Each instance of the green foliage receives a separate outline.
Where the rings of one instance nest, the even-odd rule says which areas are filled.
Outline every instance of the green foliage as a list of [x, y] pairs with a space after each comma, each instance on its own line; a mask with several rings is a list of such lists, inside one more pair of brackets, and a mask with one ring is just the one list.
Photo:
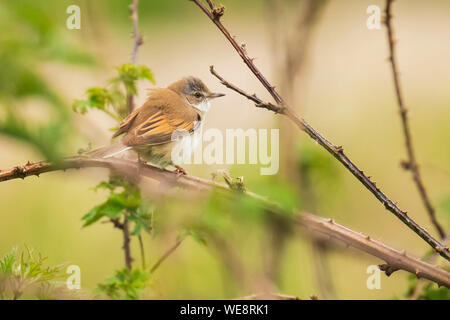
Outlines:
[[146, 270], [142, 270], [138, 269], [130, 270], [128, 268], [124, 268], [117, 271], [114, 277], [108, 278], [102, 283], [98, 285], [98, 290], [102, 293], [106, 294], [110, 298], [116, 300], [135, 300], [139, 299], [142, 292], [144, 288], [148, 285], [150, 277], [150, 272]]
[[[106, 201], [94, 207], [86, 214], [82, 218], [85, 227], [94, 224], [105, 217], [111, 221], [125, 233], [129, 222], [135, 224], [130, 236], [140, 236], [143, 230], [150, 234], [152, 219], [150, 204], [142, 199], [139, 187], [134, 183], [111, 172], [109, 180], [100, 182], [93, 190], [103, 189], [110, 192]], [[130, 63], [126, 63], [115, 68], [118, 75], [109, 80], [106, 87], [92, 87], [86, 90], [86, 100], [75, 100], [72, 106], [74, 111], [83, 115], [91, 109], [100, 110], [118, 122], [122, 120], [129, 114], [131, 97], [138, 94], [137, 81], [142, 80], [147, 80], [154, 84], [155, 82], [151, 70], [145, 66], [138, 66]], [[117, 271], [114, 277], [108, 279], [97, 288], [112, 299], [138, 299], [141, 291], [147, 283], [149, 278], [149, 272], [136, 269], [131, 270], [126, 268]]]
[[143, 200], [139, 189], [136, 185], [118, 176], [111, 176], [109, 181], [101, 181], [93, 190], [105, 189], [109, 191], [109, 195], [106, 201], [90, 210], [88, 213], [83, 216], [84, 226], [88, 226], [105, 217], [111, 219], [115, 219], [126, 218], [134, 223], [134, 230], [132, 231], [132, 235], [140, 235], [142, 230], [150, 233], [151, 227], [151, 222], [150, 207], [149, 203]]
[[153, 84], [155, 84], [155, 82], [152, 71], [147, 67], [143, 65], [135, 65], [131, 63], [127, 63], [115, 68], [119, 75], [115, 78], [111, 79], [112, 84], [124, 84], [125, 90], [128, 94], [138, 95], [136, 84], [137, 81], [142, 79], [142, 80], [146, 79]]
[[33, 252], [33, 250], [26, 247], [26, 251], [19, 253], [16, 247], [14, 248], [0, 260], [0, 297], [3, 299], [17, 299], [21, 297], [25, 294], [31, 294], [39, 298], [43, 298], [42, 293], [49, 290], [41, 290], [44, 288], [55, 287], [55, 281], [60, 280], [63, 276], [63, 265], [47, 266], [45, 262], [47, 258]]
[[421, 288], [421, 292], [417, 293], [416, 290], [419, 290], [419, 279], [414, 275], [412, 274], [408, 276], [408, 289], [406, 293], [405, 292], [405, 297], [409, 298], [413, 295], [417, 296], [418, 299], [425, 300], [450, 300], [450, 289], [443, 287], [438, 287], [436, 283], [428, 282]]
[[[0, 98], [0, 134], [20, 140], [32, 146], [50, 160], [57, 160], [64, 149], [70, 132], [70, 117], [63, 99], [38, 71], [42, 62], [48, 60], [57, 60], [67, 63], [94, 63], [89, 55], [79, 50], [60, 35], [61, 25], [56, 23], [57, 18], [52, 12], [52, 8], [44, 5], [39, 5], [32, 1], [7, 1], [0, 3], [0, 29], [9, 31], [0, 33]], [[40, 100], [46, 106], [45, 115], [46, 121], [42, 123], [28, 117], [26, 112], [22, 112], [23, 107], [26, 103], [25, 99]]]
[[86, 93], [87, 99], [83, 100], [75, 100], [72, 106], [74, 111], [82, 114], [86, 113], [89, 109], [97, 109], [104, 112], [117, 121], [124, 119], [128, 114], [129, 110], [127, 97], [138, 94], [137, 85], [136, 86], [138, 80], [147, 80], [154, 84], [155, 84], [154, 78], [152, 72], [148, 67], [141, 65], [135, 65], [130, 63], [126, 63], [115, 68], [117, 72], [117, 76], [110, 79], [106, 87], [94, 87], [87, 89]]

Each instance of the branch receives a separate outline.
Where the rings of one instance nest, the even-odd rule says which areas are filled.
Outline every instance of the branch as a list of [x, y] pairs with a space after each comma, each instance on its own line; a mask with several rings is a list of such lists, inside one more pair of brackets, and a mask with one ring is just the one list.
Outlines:
[[124, 251], [125, 264], [128, 269], [131, 270], [132, 268], [132, 263], [133, 259], [131, 256], [130, 241], [131, 241], [129, 229], [129, 222], [127, 218], [125, 217], [124, 221], [120, 223], [119, 219], [111, 219], [109, 220], [113, 223], [114, 227], [121, 230], [123, 234], [123, 244], [122, 248]]
[[175, 244], [166, 252], [163, 255], [153, 266], [150, 270], [150, 273], [154, 273], [157, 268], [181, 245], [183, 239], [178, 239]]
[[431, 203], [421, 175], [414, 150], [413, 145], [408, 118], [408, 112], [405, 106], [400, 84], [398, 68], [397, 64], [396, 51], [394, 36], [394, 31], [392, 25], [392, 19], [391, 8], [393, 0], [386, 0], [385, 16], [386, 15], [385, 23], [387, 31], [387, 36], [389, 47], [389, 58], [391, 66], [395, 89], [396, 96], [401, 118], [404, 138], [408, 156], [408, 161], [402, 163], [403, 168], [411, 171], [413, 180], [418, 190], [424, 205], [432, 222], [442, 240], [445, 236], [445, 231], [438, 221], [435, 214], [435, 209]]
[[[133, 24], [133, 35], [134, 43], [131, 62], [134, 64], [136, 63], [137, 59], [138, 48], [143, 44], [143, 38], [140, 34], [139, 32], [138, 17], [138, 6], [139, 0], [133, 0], [133, 2], [130, 6], [131, 17]], [[133, 112], [134, 106], [134, 97], [132, 94], [128, 94], [127, 97], [127, 101], [129, 109], [129, 113]]]
[[140, 34], [139, 32], [138, 17], [138, 6], [139, 0], [133, 0], [133, 3], [130, 5], [131, 17], [133, 24], [133, 34], [134, 44], [131, 63], [135, 64], [137, 60], [138, 47], [139, 48], [143, 43], [143, 38]]
[[298, 222], [309, 230], [317, 234], [321, 234], [342, 242], [357, 249], [379, 258], [385, 261], [390, 268], [380, 267], [381, 271], [386, 271], [403, 270], [414, 274], [419, 278], [433, 279], [439, 285], [450, 287], [450, 273], [444, 270], [420, 260], [409, 256], [404, 251], [402, 252], [389, 247], [381, 242], [376, 240], [338, 224], [333, 221], [308, 214], [302, 214], [298, 220]]
[[[294, 110], [289, 107], [275, 89], [275, 86], [271, 85], [259, 70], [253, 63], [253, 59], [248, 56], [246, 49], [237, 43], [235, 39], [223, 25], [220, 20], [225, 11], [223, 6], [216, 7], [212, 10], [208, 10], [200, 0], [188, 0], [194, 2], [211, 20], [217, 26], [241, 57], [243, 61], [271, 95], [279, 107], [282, 113], [295, 123], [299, 129], [307, 133], [315, 141], [332, 155], [364, 185], [384, 206], [426, 242], [443, 257], [450, 261], [450, 250], [433, 237], [423, 228], [408, 216], [407, 212], [402, 210], [376, 186], [375, 182], [372, 182], [369, 177], [364, 174], [344, 153], [342, 146], [337, 146], [330, 142], [312, 127], [302, 118], [297, 115]], [[249, 98], [247, 94], [243, 95]]]
[[[33, 163], [29, 162], [23, 166], [17, 166], [7, 170], [0, 171], [0, 182], [15, 179], [36, 175], [52, 171], [93, 167], [112, 169], [126, 175], [135, 175], [139, 168], [141, 175], [170, 185], [203, 192], [214, 190], [227, 197], [235, 197], [236, 191], [229, 188], [226, 184], [187, 175], [180, 175], [174, 172], [129, 160], [112, 158], [108, 159], [97, 159], [82, 157], [74, 157], [63, 160], [58, 165], [45, 162]], [[450, 288], [450, 273], [444, 270], [415, 258], [409, 256], [404, 253], [391, 248], [377, 241], [327, 219], [307, 214], [295, 214], [294, 222], [304, 227], [314, 234], [324, 236], [331, 241], [338, 241], [383, 260], [389, 265], [398, 269], [410, 272], [418, 276], [435, 282], [439, 285], [443, 285]], [[288, 217], [288, 213], [282, 209], [277, 204], [249, 191], [245, 191], [245, 195], [258, 200], [262, 208], [268, 213]]]
[[221, 84], [234, 91], [250, 100], [254, 102], [256, 107], [260, 108], [264, 108], [268, 110], [272, 111], [276, 113], [282, 113], [284, 109], [271, 103], [262, 101], [261, 99], [256, 96], [256, 94], [251, 95], [247, 93], [241, 89], [227, 81], [216, 72], [213, 65], [210, 66], [210, 71], [221, 83]]

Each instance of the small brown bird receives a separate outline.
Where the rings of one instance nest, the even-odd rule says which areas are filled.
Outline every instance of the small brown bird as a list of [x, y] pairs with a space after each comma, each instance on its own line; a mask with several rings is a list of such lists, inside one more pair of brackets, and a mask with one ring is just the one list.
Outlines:
[[[114, 134], [113, 138], [123, 134], [121, 141], [110, 146], [93, 152], [93, 157], [111, 158], [131, 149], [137, 152], [138, 157], [163, 168], [173, 164], [181, 174], [186, 172], [172, 160], [172, 149], [182, 142], [182, 139], [176, 139], [176, 132], [184, 132], [197, 139], [194, 134], [201, 128], [205, 116], [210, 107], [210, 100], [225, 95], [220, 93], [212, 93], [200, 79], [190, 76], [173, 83], [166, 88], [151, 89], [148, 99], [142, 106], [134, 111], [125, 119], [121, 122], [118, 131]], [[193, 152], [191, 148], [186, 152]], [[194, 145], [191, 141], [190, 146]]]

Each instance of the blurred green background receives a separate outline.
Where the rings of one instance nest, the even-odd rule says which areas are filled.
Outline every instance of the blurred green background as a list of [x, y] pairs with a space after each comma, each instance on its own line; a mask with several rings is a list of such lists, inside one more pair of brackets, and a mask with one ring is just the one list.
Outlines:
[[[366, 8], [373, 4], [384, 7], [384, 1], [348, 0], [323, 2], [306, 34], [297, 22], [306, 9], [300, 3], [305, 1], [222, 0], [227, 9], [223, 22], [256, 60], [257, 65], [281, 90], [309, 123], [337, 145], [343, 145], [348, 156], [376, 181], [378, 186], [421, 225], [436, 235], [410, 177], [398, 164], [406, 157], [389, 64], [385, 30], [368, 30]], [[21, 1], [0, 3], [0, 103], [0, 168], [5, 169], [19, 164], [73, 154], [90, 143], [95, 147], [108, 144], [114, 121], [96, 109], [82, 116], [71, 111], [73, 100], [83, 99], [86, 88], [103, 85], [115, 74], [114, 67], [130, 61], [133, 44], [128, 1]], [[305, 135], [292, 129], [288, 122], [264, 110], [255, 108], [250, 102], [221, 86], [208, 70], [211, 63], [228, 80], [269, 101], [269, 96], [218, 31], [192, 2], [185, 0], [142, 0], [139, 6], [139, 23], [144, 42], [138, 52], [138, 62], [153, 70], [157, 86], [163, 87], [186, 75], [197, 75], [214, 91], [228, 93], [224, 99], [215, 101], [207, 119], [206, 128], [281, 128], [281, 170], [276, 176], [259, 176], [259, 165], [220, 166], [194, 165], [185, 167], [190, 174], [208, 178], [219, 169], [229, 168], [232, 176], [244, 176], [247, 188], [292, 208], [311, 211], [378, 239], [397, 249], [404, 249], [420, 258], [429, 249], [424, 242], [384, 208], [356, 179]], [[144, 298], [177, 299], [232, 298], [251, 294], [269, 287], [276, 291], [305, 298], [313, 294], [323, 298], [314, 247], [301, 233], [287, 236], [284, 245], [276, 242], [279, 231], [270, 221], [218, 201], [216, 197], [200, 198], [181, 191], [173, 191], [168, 194], [154, 194], [153, 231], [144, 237], [147, 265], [151, 265], [175, 243], [177, 236], [186, 226], [205, 223], [218, 232], [205, 245], [188, 237], [151, 278]], [[13, 246], [26, 244], [47, 256], [50, 264], [65, 262], [81, 266], [81, 286], [89, 292], [123, 266], [122, 235], [109, 224], [98, 224], [83, 229], [81, 217], [93, 207], [105, 200], [106, 192], [91, 189], [109, 174], [106, 170], [84, 169], [50, 173], [37, 177], [0, 183], [0, 255], [7, 253]], [[394, 23], [397, 40], [399, 67], [416, 150], [424, 179], [439, 219], [448, 231], [450, 224], [450, 143], [450, 93], [450, 45], [444, 38], [450, 28], [450, 3], [444, 0], [427, 2], [410, 0], [394, 2]], [[380, 290], [368, 290], [366, 268], [381, 261], [355, 251], [331, 247], [324, 252], [334, 297], [341, 299], [380, 299], [401, 298], [409, 285], [404, 272], [382, 277]], [[66, 29], [66, 7], [75, 3], [81, 7], [81, 30]], [[287, 50], [302, 58], [299, 70], [290, 79], [284, 74]], [[149, 82], [140, 81], [136, 104], [144, 103]], [[136, 266], [140, 264], [138, 241], [133, 239], [132, 248]], [[236, 255], [241, 266], [237, 272], [230, 264]], [[154, 184], [144, 181], [142, 190], [155, 190]]]

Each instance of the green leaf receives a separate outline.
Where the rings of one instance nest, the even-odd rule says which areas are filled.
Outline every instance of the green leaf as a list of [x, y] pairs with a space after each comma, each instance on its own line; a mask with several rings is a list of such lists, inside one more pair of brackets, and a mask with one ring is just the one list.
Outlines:
[[424, 288], [423, 297], [424, 299], [429, 300], [450, 300], [450, 289], [446, 288], [447, 287], [436, 288], [436, 284], [429, 284]]
[[112, 219], [114, 219], [118, 217], [120, 213], [124, 208], [121, 203], [119, 203], [110, 199], [108, 201], [101, 206], [101, 210], [103, 213], [103, 214]]
[[85, 222], [83, 226], [84, 227], [88, 226], [94, 223], [100, 219], [104, 216], [104, 211], [103, 213], [100, 209], [99, 211], [100, 206], [97, 206], [89, 211], [89, 212], [82, 217], [82, 220], [85, 220]]
[[135, 227], [131, 234], [136, 236], [140, 234], [143, 229], [148, 233], [152, 232], [151, 231], [152, 216], [149, 208], [150, 204], [146, 201], [141, 201], [140, 206], [136, 209], [129, 210], [130, 214], [128, 217], [129, 220], [135, 223]]
[[120, 299], [135, 300], [139, 299], [143, 289], [147, 286], [150, 278], [150, 272], [147, 270], [134, 269], [132, 271], [127, 268], [119, 269], [114, 276], [105, 280], [103, 283], [98, 285], [98, 290], [106, 294], [109, 298], [114, 299]]
[[0, 260], [0, 273], [6, 274], [10, 274], [13, 272], [13, 268], [16, 258], [17, 251], [17, 247], [14, 247], [13, 249]]

